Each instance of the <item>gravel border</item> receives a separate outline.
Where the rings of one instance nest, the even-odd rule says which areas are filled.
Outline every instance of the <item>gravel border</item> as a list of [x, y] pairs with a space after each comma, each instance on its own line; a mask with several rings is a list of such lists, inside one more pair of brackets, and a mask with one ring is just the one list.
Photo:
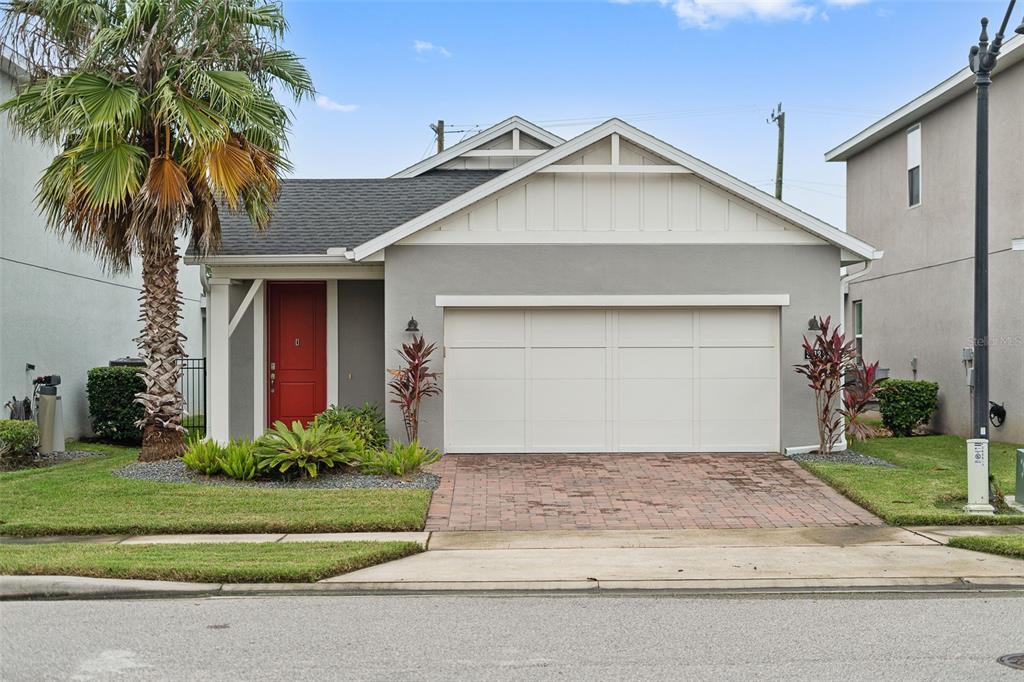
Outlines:
[[262, 480], [242, 481], [220, 476], [207, 477], [188, 470], [180, 459], [149, 462], [135, 462], [122, 469], [112, 472], [117, 477], [156, 482], [217, 486], [278, 489], [437, 489], [441, 477], [423, 472], [407, 480], [391, 477], [344, 472], [323, 472], [316, 478], [308, 478], [289, 481], [283, 480]]
[[851, 464], [889, 468], [897, 468], [889, 462], [848, 449], [840, 452], [834, 452], [829, 455], [823, 455], [816, 453], [790, 454], [789, 457], [794, 460], [800, 462], [821, 462]]
[[87, 450], [69, 450], [65, 451], [60, 451], [47, 454], [36, 454], [33, 459], [13, 467], [0, 469], [4, 471], [12, 471], [46, 467], [70, 461], [92, 457], [96, 457], [103, 456], [105, 453]]

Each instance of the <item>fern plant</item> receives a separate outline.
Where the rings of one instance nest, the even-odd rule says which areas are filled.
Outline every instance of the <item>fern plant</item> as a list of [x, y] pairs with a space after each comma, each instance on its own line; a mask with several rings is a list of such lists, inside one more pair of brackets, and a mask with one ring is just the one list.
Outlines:
[[224, 474], [234, 479], [243, 481], [252, 480], [258, 473], [257, 459], [255, 451], [255, 444], [249, 439], [235, 439], [223, 448], [223, 453], [218, 459], [221, 470]]
[[188, 469], [207, 476], [214, 475], [221, 472], [221, 458], [224, 453], [224, 448], [213, 440], [205, 439], [192, 442], [182, 457], [182, 461]]
[[390, 448], [377, 450], [367, 449], [360, 452], [358, 465], [362, 473], [376, 475], [395, 476], [405, 478], [420, 471], [422, 467], [437, 462], [442, 456], [440, 451], [423, 447], [418, 441], [414, 440], [406, 445], [394, 440]]
[[382, 448], [386, 446], [388, 441], [384, 418], [380, 410], [375, 404], [365, 403], [361, 408], [332, 406], [316, 417], [316, 423], [339, 428], [359, 445], [370, 448]]
[[290, 428], [280, 420], [256, 442], [255, 452], [258, 469], [273, 471], [286, 476], [294, 475], [316, 477], [322, 468], [333, 468], [337, 465], [345, 465], [353, 458], [356, 448], [351, 439], [337, 428], [314, 422], [306, 428], [298, 421], [293, 422]]

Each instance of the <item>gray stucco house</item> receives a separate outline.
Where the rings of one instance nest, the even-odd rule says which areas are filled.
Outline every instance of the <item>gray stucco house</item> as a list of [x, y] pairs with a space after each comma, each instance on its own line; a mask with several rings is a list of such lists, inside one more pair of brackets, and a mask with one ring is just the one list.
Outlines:
[[[849, 232], [884, 249], [885, 259], [864, 270], [862, 266], [851, 266], [847, 292], [848, 319], [860, 321], [849, 329], [859, 337], [866, 359], [877, 359], [894, 377], [926, 379], [940, 383], [940, 407], [933, 425], [939, 431], [966, 436], [971, 432], [971, 395], [962, 349], [972, 347], [973, 311], [975, 132], [976, 112], [973, 74], [965, 68], [828, 152], [826, 160], [847, 163], [847, 225]], [[1024, 36], [1006, 42], [991, 86], [989, 246], [990, 400], [1006, 407], [1006, 418], [1000, 427], [989, 423], [991, 440], [1024, 443], [1024, 253], [1020, 238], [1024, 237]]]
[[[443, 372], [443, 397], [425, 402], [420, 435], [427, 445], [451, 452], [758, 452], [808, 448], [817, 443], [813, 397], [791, 365], [802, 361], [801, 340], [813, 315], [841, 316], [840, 268], [878, 259], [877, 249], [615, 118], [567, 141], [515, 116], [385, 180], [286, 180], [269, 231], [256, 235], [243, 217], [224, 215], [224, 240], [220, 253], [199, 262], [209, 266], [209, 430], [218, 439], [259, 433], [274, 419], [308, 418], [329, 404], [387, 403], [385, 367], [396, 365], [395, 349], [410, 339], [410, 317], [438, 348], [434, 366]], [[386, 414], [391, 435], [402, 436], [401, 414], [389, 404]]]

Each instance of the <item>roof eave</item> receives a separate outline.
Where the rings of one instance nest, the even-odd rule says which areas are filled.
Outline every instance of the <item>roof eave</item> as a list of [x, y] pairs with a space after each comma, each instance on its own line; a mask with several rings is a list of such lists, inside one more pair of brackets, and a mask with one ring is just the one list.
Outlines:
[[[908, 103], [863, 130], [826, 153], [824, 157], [826, 161], [846, 161], [888, 136], [912, 125], [926, 115], [965, 94], [973, 88], [973, 74], [968, 66]], [[996, 73], [1024, 59], [1024, 37], [1015, 36], [1005, 43], [996, 68]]]

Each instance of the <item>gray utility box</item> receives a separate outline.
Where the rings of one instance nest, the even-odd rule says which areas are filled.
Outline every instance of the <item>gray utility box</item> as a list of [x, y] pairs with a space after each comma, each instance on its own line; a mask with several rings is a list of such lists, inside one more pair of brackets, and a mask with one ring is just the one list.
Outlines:
[[1015, 499], [1018, 504], [1024, 504], [1024, 449], [1018, 449], [1016, 452], [1016, 472]]

